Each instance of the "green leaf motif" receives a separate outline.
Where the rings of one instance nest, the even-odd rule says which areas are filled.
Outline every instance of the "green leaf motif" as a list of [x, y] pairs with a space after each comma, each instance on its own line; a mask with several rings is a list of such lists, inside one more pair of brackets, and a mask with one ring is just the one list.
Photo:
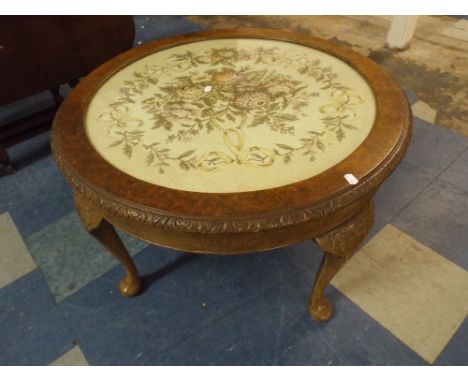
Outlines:
[[119, 145], [125, 140], [123, 139], [116, 141], [109, 145], [109, 148], [118, 146]]
[[261, 125], [265, 123], [268, 117], [266, 116], [261, 116], [263, 117], [258, 117], [253, 119], [249, 126], [251, 127], [255, 127]]
[[179, 164], [180, 168], [186, 171], [190, 170], [190, 165], [183, 161], [180, 161]]
[[133, 150], [132, 146], [127, 143], [126, 143], [123, 148], [123, 153], [129, 158], [131, 158], [133, 151]]
[[196, 150], [197, 149], [192, 149], [194, 150], [190, 150], [185, 152], [181, 154], [177, 157], [178, 160], [188, 157], [193, 154]]
[[283, 149], [288, 150], [294, 150], [294, 148], [288, 145], [280, 143], [276, 143], [277, 146]]
[[317, 139], [316, 143], [317, 147], [320, 151], [325, 152], [325, 146], [321, 140]]
[[146, 165], [148, 166], [152, 164], [155, 158], [154, 153], [152, 152], [150, 152], [147, 157], [146, 160]]
[[343, 130], [340, 128], [335, 131], [335, 132], [337, 140], [340, 142], [345, 138], [345, 134]]
[[298, 120], [298, 117], [296, 115], [288, 114], [278, 114], [277, 113], [276, 118], [287, 121], [294, 121]]

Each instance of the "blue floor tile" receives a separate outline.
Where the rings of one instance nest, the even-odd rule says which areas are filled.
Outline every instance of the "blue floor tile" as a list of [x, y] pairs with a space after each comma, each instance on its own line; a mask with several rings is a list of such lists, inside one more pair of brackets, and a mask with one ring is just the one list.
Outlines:
[[73, 199], [71, 189], [59, 172], [55, 166], [53, 160], [50, 156], [40, 160], [29, 166], [19, 170], [14, 174], [9, 176], [16, 184], [19, 194], [15, 196], [13, 203], [15, 208], [10, 208], [10, 213], [20, 233], [26, 237], [43, 228], [74, 210]]
[[14, 176], [8, 175], [0, 176], [0, 188], [1, 192], [0, 203], [0, 214], [7, 212], [17, 207], [23, 200], [20, 189], [14, 180]]
[[407, 96], [408, 101], [411, 105], [417, 101], [418, 100], [417, 97], [412, 90], [408, 89], [405, 89], [404, 91], [406, 98]]
[[143, 353], [139, 358], [139, 364], [174, 365], [363, 365], [424, 364], [424, 361], [338, 292], [331, 287], [327, 294], [336, 306], [335, 318], [325, 324], [310, 320], [307, 311], [307, 302], [313, 278], [309, 272], [302, 272], [265, 292], [179, 344], [157, 354]]
[[11, 160], [17, 172], [11, 175], [3, 175], [0, 170], [0, 189], [2, 190], [0, 200], [0, 213], [8, 211], [14, 208], [23, 202], [29, 196], [29, 192], [31, 188], [31, 184], [25, 179], [25, 174], [31, 172], [31, 169], [26, 166], [34, 167], [35, 162], [46, 157], [50, 157], [49, 133], [44, 133], [29, 140], [13, 146], [7, 150]]
[[401, 162], [400, 164], [390, 177], [386, 179], [375, 196], [374, 199], [376, 209], [375, 213], [384, 220], [388, 222], [394, 217], [425, 188], [426, 188], [435, 177], [406, 162]]
[[46, 284], [38, 271], [34, 271], [0, 290], [0, 365], [47, 365], [73, 347], [73, 336], [66, 326], [65, 321], [61, 313], [57, 308], [52, 297], [47, 288]]
[[30, 166], [34, 166], [34, 164], [42, 159], [51, 157], [50, 136], [50, 131], [47, 131], [32, 138], [8, 148], [8, 152], [11, 160], [14, 166], [24, 178], [24, 172], [28, 173], [27, 170]]
[[460, 327], [442, 353], [438, 358], [435, 363], [435, 365], [454, 366], [468, 366], [468, 319], [465, 319], [464, 323]]
[[[281, 283], [304, 269], [310, 268], [313, 274], [317, 270], [320, 259], [320, 251], [310, 242], [285, 249], [272, 251], [268, 253], [228, 257], [185, 255], [162, 248], [148, 247], [134, 258], [146, 284], [157, 275], [162, 277], [148, 285], [144, 293], [131, 299], [125, 299], [115, 292], [117, 282], [123, 271], [118, 267], [65, 300], [60, 306], [74, 331], [89, 362], [96, 365], [141, 364], [150, 357], [176, 344], [219, 319], [274, 286]], [[304, 299], [303, 306], [308, 302]], [[166, 274], [165, 269], [171, 269]]]
[[467, 138], [448, 129], [431, 124], [414, 117], [414, 124], [412, 141], [403, 161], [411, 164], [432, 175], [438, 175], [452, 163], [468, 146], [468, 138]]
[[136, 32], [135, 40], [135, 44], [141, 41], [143, 43], [166, 37], [182, 34], [194, 32], [204, 29], [202, 26], [192, 22], [181, 16], [169, 16], [134, 16]]
[[404, 210], [391, 222], [411, 236], [462, 267], [468, 270], [468, 258], [467, 254], [468, 242], [468, 194], [461, 190], [441, 180], [437, 179], [429, 186]]
[[450, 183], [460, 189], [468, 193], [468, 148], [458, 157], [458, 159], [451, 164], [447, 169], [440, 174], [439, 178], [445, 181]]
[[[21, 185], [19, 187], [21, 193], [27, 193], [27, 196], [22, 198], [18, 203], [14, 202], [9, 211], [19, 231], [24, 238], [38, 231], [74, 210], [72, 192], [69, 186], [59, 174], [55, 168], [50, 167], [51, 163], [46, 163], [43, 165], [38, 164], [28, 170], [42, 174], [49, 179], [49, 183], [34, 182], [34, 177], [24, 176], [24, 181], [17, 178]], [[12, 176], [19, 176], [19, 172]]]
[[0, 186], [3, 190], [0, 205], [0, 212], [9, 212], [23, 237], [28, 236], [67, 214], [74, 209], [71, 189], [58, 170], [50, 153], [50, 133], [44, 133], [14, 147], [10, 150], [11, 158], [18, 171], [11, 175], [0, 177]]

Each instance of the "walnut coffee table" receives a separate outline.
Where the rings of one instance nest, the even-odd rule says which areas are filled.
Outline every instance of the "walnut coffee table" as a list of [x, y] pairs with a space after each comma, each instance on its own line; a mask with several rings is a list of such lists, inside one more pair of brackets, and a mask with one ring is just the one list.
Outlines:
[[63, 103], [55, 119], [52, 136], [53, 151], [60, 170], [73, 188], [77, 211], [86, 229], [120, 261], [127, 274], [118, 287], [124, 296], [133, 296], [139, 292], [141, 282], [135, 265], [115, 231], [114, 226], [147, 242], [186, 252], [229, 255], [268, 250], [312, 239], [326, 252], [309, 301], [309, 314], [317, 320], [329, 320], [333, 308], [324, 296], [325, 287], [356, 250], [371, 228], [373, 221], [373, 195], [402, 159], [410, 140], [411, 114], [406, 98], [397, 83], [372, 61], [350, 50], [320, 39], [276, 30], [237, 29], [204, 32], [164, 39], [125, 52], [96, 69], [73, 90]]

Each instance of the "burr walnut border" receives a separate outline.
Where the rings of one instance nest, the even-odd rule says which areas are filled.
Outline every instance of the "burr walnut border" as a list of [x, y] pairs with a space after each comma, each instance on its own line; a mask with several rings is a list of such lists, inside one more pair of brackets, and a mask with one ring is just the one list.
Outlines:
[[[397, 166], [409, 146], [411, 131], [411, 112], [402, 91], [390, 77], [368, 59], [349, 50], [322, 40], [280, 31], [251, 29], [203, 32], [161, 40], [124, 53], [97, 69], [71, 93], [57, 114], [52, 133], [52, 149], [59, 168], [72, 187], [104, 210], [132, 221], [180, 231], [203, 233], [234, 233], [263, 231], [298, 224], [325, 216], [348, 205], [370, 193], [383, 182]], [[197, 41], [208, 38], [226, 38], [245, 37], [275, 39], [303, 44], [337, 56], [358, 70], [368, 81], [376, 96], [377, 110], [376, 123], [368, 138], [351, 156], [325, 172], [307, 180], [290, 185], [262, 191], [231, 194], [203, 194], [177, 191], [151, 185], [122, 173], [105, 162], [92, 148], [86, 138], [83, 125], [83, 119], [89, 100], [101, 83], [125, 65], [157, 50], [191, 41]], [[342, 176], [347, 169], [361, 179], [357, 185], [348, 185]], [[105, 171], [112, 173], [105, 179], [101, 178]], [[139, 197], [134, 190], [145, 196]], [[232, 201], [243, 201], [237, 204]]]
[[393, 171], [402, 159], [409, 145], [411, 136], [409, 129], [410, 125], [406, 124], [404, 137], [391, 156], [387, 158], [387, 162], [383, 165], [373, 174], [348, 191], [331, 199], [307, 208], [297, 211], [291, 211], [274, 217], [234, 219], [224, 219], [219, 221], [212, 219], [199, 219], [188, 217], [178, 217], [151, 211], [114, 200], [105, 196], [101, 193], [95, 191], [83, 180], [76, 177], [56, 149], [56, 139], [53, 135], [52, 144], [55, 159], [60, 170], [72, 187], [82, 193], [93, 202], [105, 210], [122, 217], [142, 223], [184, 231], [203, 233], [224, 233], [257, 232], [301, 223], [327, 215], [357, 200], [379, 186]]

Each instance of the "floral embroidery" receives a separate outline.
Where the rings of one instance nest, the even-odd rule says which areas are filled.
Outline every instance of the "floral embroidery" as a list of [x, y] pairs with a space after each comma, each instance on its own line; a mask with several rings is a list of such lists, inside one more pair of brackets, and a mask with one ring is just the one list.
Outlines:
[[[98, 119], [108, 123], [108, 131], [115, 139], [110, 148], [120, 147], [125, 155], [130, 159], [136, 147], [145, 151], [147, 166], [155, 166], [161, 174], [175, 161], [182, 170], [196, 170], [212, 171], [227, 165], [269, 166], [279, 159], [288, 164], [294, 155], [302, 154], [314, 162], [317, 151], [326, 152], [326, 146], [323, 141], [324, 133], [333, 134], [339, 143], [346, 137], [346, 130], [357, 130], [352, 121], [358, 116], [354, 108], [364, 100], [352, 89], [340, 83], [331, 67], [322, 67], [320, 60], [312, 60], [304, 55], [289, 55], [285, 49], [260, 47], [252, 50], [228, 48], [213, 49], [199, 52], [187, 51], [181, 54], [173, 54], [162, 64], [145, 66], [141, 72], [134, 72], [131, 80], [125, 81], [119, 92], [119, 96]], [[319, 129], [312, 126], [305, 136], [298, 138], [295, 146], [281, 142], [281, 135], [296, 136], [294, 122], [318, 110], [311, 110], [310, 101], [320, 93], [309, 90], [310, 86], [288, 74], [283, 74], [277, 69], [294, 67], [298, 78], [308, 77], [313, 79], [321, 90], [329, 92], [333, 101], [322, 105], [318, 108], [323, 126]], [[170, 146], [175, 142], [191, 142], [201, 131], [221, 136], [225, 149], [205, 152], [196, 147], [181, 153], [174, 153]], [[142, 109], [151, 116], [152, 129], [164, 129], [168, 131], [167, 140], [146, 144], [144, 138], [143, 121], [131, 117], [128, 105], [142, 102]], [[246, 142], [246, 130], [260, 125], [279, 135], [274, 147], [249, 146]], [[158, 87], [158, 78], [160, 74], [170, 75], [170, 81]], [[268, 64], [267, 68], [257, 68], [259, 63]]]

